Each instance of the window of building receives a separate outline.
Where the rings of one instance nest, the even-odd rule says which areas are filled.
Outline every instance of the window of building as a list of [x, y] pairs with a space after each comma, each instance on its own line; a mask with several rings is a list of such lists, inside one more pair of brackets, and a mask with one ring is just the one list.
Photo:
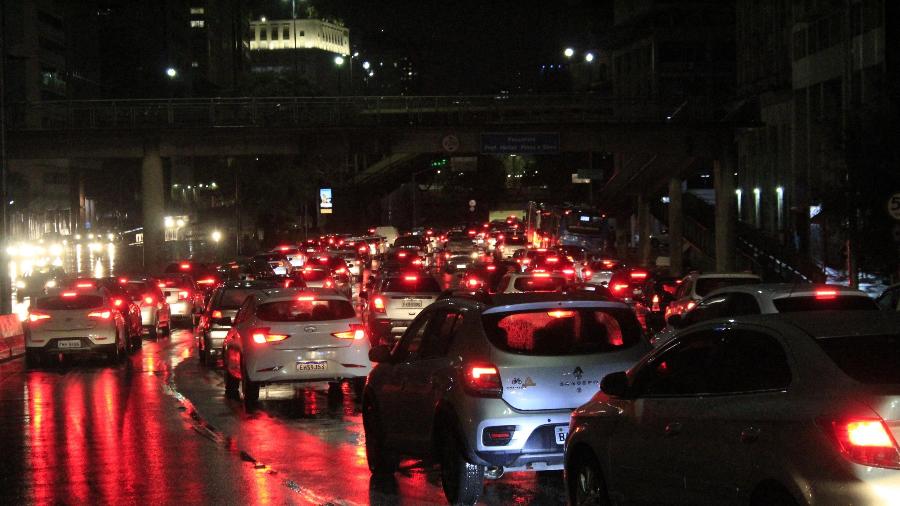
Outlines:
[[194, 60], [191, 64], [191, 67], [194, 68], [198, 68], [199, 66], [199, 62], [195, 61]]
[[268, 41], [268, 27], [261, 27], [259, 40], [262, 41]]
[[288, 40], [290, 37], [290, 27], [289, 25], [285, 25], [282, 29], [282, 40]]
[[305, 31], [301, 30], [300, 32], [299, 30], [299, 35], [297, 36], [301, 37], [304, 37], [305, 35]]
[[190, 10], [190, 14], [195, 15], [201, 15], [205, 14], [205, 8], [201, 7], [191, 7]]
[[195, 28], [201, 28], [205, 27], [205, 21], [203, 20], [191, 20], [190, 23], [190, 27]]

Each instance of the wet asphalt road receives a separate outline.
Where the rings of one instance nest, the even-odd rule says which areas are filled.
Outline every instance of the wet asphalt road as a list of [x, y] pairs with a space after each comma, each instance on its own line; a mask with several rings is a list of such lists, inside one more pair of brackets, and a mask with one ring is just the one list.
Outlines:
[[[183, 329], [158, 342], [144, 341], [144, 348], [118, 367], [83, 361], [27, 372], [21, 358], [0, 364], [0, 504], [411, 504], [445, 504], [436, 468], [419, 461], [406, 461], [393, 479], [373, 480], [367, 468], [359, 400], [346, 383], [341, 391], [329, 394], [327, 384], [262, 388], [259, 409], [247, 414], [239, 402], [225, 398], [222, 372], [199, 366], [193, 334]], [[486, 482], [481, 504], [565, 504], [561, 473], [510, 473], [499, 480]]]

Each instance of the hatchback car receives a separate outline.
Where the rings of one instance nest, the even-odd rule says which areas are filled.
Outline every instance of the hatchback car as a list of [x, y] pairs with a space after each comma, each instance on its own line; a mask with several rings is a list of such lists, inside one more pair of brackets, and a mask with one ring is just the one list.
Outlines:
[[229, 282], [216, 288], [211, 295], [210, 300], [200, 318], [197, 330], [198, 352], [199, 359], [202, 364], [213, 365], [215, 361], [222, 353], [222, 346], [238, 310], [248, 296], [265, 289], [274, 289], [281, 286], [278, 282], [271, 280], [261, 280], [259, 281]]
[[820, 311], [714, 320], [686, 329], [627, 371], [603, 377], [601, 392], [573, 413], [566, 450], [566, 478], [571, 504], [734, 504], [767, 505], [896, 504], [900, 490], [900, 314], [878, 311]]
[[672, 315], [679, 315], [693, 308], [701, 299], [717, 289], [732, 286], [761, 284], [762, 280], [759, 276], [747, 273], [698, 273], [694, 272], [684, 277], [672, 301], [666, 309], [665, 316], [667, 320]]
[[143, 330], [152, 340], [171, 333], [171, 323], [170, 308], [163, 293], [158, 286], [158, 282], [154, 279], [127, 278], [126, 282], [122, 285], [129, 297], [139, 306]]
[[26, 353], [26, 365], [30, 367], [37, 366], [52, 356], [60, 355], [85, 354], [100, 355], [106, 358], [112, 363], [116, 363], [127, 355], [129, 346], [128, 333], [123, 315], [114, 305], [106, 290], [63, 291], [56, 295], [39, 297], [30, 309], [24, 326]]
[[245, 407], [252, 408], [258, 400], [260, 387], [268, 383], [337, 382], [345, 379], [353, 381], [356, 389], [360, 390], [371, 367], [368, 355], [370, 344], [363, 325], [357, 316], [351, 301], [331, 290], [289, 289], [261, 291], [247, 297], [234, 319], [233, 326], [223, 343], [226, 393], [231, 396], [241, 393]]
[[187, 327], [192, 327], [195, 322], [193, 317], [202, 310], [205, 296], [199, 289], [190, 275], [174, 274], [164, 274], [158, 277], [158, 285], [164, 296], [169, 308], [170, 319], [178, 322]]
[[426, 307], [437, 299], [442, 290], [437, 280], [430, 276], [416, 273], [397, 273], [386, 276], [375, 283], [373, 290], [362, 295], [367, 301], [365, 312], [365, 321], [373, 344], [382, 343], [393, 343], [406, 329], [411, 321]]
[[538, 471], [562, 469], [564, 443], [571, 411], [591, 398], [598, 389], [600, 379], [609, 372], [633, 364], [650, 348], [631, 309], [625, 304], [566, 294], [527, 294], [497, 295], [487, 305], [481, 297], [443, 299], [422, 310], [393, 349], [383, 345], [372, 349], [371, 357], [377, 364], [370, 375], [363, 397], [363, 418], [369, 468], [376, 473], [394, 472], [400, 455], [437, 457], [445, 495], [451, 503], [471, 504], [478, 500], [485, 476], [498, 478], [506, 471]]

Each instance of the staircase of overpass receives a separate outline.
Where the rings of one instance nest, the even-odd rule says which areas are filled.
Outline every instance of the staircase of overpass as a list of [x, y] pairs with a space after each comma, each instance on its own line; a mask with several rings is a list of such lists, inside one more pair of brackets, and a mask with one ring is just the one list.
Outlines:
[[[739, 220], [736, 232], [736, 244], [738, 256], [737, 270], [751, 270], [766, 280], [789, 282], [824, 282], [824, 276], [820, 268], [810, 260], [805, 258], [795, 249], [785, 245], [767, 234]], [[709, 196], [702, 193], [688, 191], [683, 194], [683, 234], [685, 242], [689, 244], [693, 254], [692, 259], [694, 267], [703, 270], [715, 270], [715, 226], [714, 203], [709, 201]], [[668, 224], [668, 206], [657, 200], [650, 205], [651, 212], [657, 220]]]

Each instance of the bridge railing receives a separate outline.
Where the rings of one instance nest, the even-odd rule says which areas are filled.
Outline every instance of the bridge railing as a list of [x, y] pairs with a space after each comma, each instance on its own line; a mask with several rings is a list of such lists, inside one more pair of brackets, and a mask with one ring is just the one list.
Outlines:
[[711, 109], [702, 106], [686, 107], [686, 103], [664, 103], [647, 99], [614, 99], [587, 94], [521, 96], [406, 96], [217, 98], [207, 99], [155, 99], [48, 101], [37, 103], [14, 103], [9, 106], [9, 127], [15, 130], [68, 129], [113, 129], [235, 127], [299, 127], [436, 126], [463, 124], [522, 124], [583, 123], [655, 123], [701, 121], [710, 119]]

